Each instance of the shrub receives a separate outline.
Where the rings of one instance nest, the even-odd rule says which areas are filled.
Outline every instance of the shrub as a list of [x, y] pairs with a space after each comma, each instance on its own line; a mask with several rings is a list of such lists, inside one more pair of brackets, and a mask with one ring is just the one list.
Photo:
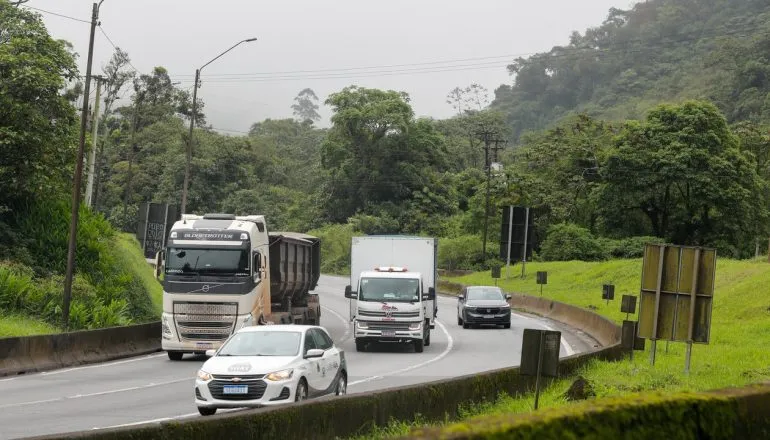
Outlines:
[[612, 258], [643, 258], [644, 248], [645, 243], [663, 243], [665, 240], [652, 236], [640, 236], [636, 237], [631, 237], [618, 240], [607, 240], [607, 251]]
[[321, 228], [309, 231], [308, 234], [318, 237], [321, 241], [321, 272], [331, 274], [342, 275], [349, 274], [351, 244], [352, 238], [356, 233], [352, 224], [334, 224], [324, 226]]
[[546, 239], [542, 243], [540, 255], [544, 261], [568, 261], [572, 260], [593, 261], [597, 261], [607, 259], [609, 254], [606, 249], [601, 240], [597, 239], [586, 229], [574, 224], [569, 223], [553, 224], [548, 230]]
[[485, 270], [490, 268], [494, 264], [501, 264], [496, 258], [499, 253], [499, 243], [487, 241], [487, 262], [485, 265], [482, 250], [483, 246], [482, 239], [475, 235], [462, 235], [454, 238], [440, 238], [438, 248], [438, 263], [439, 267], [449, 270], [456, 270], [460, 269], [471, 270]]

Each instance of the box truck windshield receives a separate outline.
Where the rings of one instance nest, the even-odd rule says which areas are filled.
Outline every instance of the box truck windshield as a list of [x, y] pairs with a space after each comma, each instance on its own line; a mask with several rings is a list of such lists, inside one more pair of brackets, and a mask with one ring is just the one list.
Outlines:
[[420, 279], [398, 278], [362, 278], [360, 287], [359, 300], [367, 302], [415, 302], [420, 301], [419, 292]]
[[249, 252], [245, 249], [189, 248], [168, 248], [168, 259], [165, 271], [167, 275], [205, 275], [209, 274], [223, 276], [249, 276]]

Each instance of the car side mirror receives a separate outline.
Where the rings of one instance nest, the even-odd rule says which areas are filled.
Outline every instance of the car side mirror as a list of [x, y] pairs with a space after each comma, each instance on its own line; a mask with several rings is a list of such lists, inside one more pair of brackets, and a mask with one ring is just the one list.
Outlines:
[[322, 357], [324, 354], [324, 350], [318, 349], [309, 349], [304, 356], [305, 359]]
[[214, 357], [216, 353], [216, 350], [212, 349], [208, 349], [210, 350], [206, 350], [205, 355], [208, 357]]
[[509, 300], [507, 301], [511, 300], [512, 296], [510, 294], [506, 294], [505, 296], [506, 300]]
[[462, 302], [465, 299], [463, 295], [458, 295], [458, 301]]
[[357, 295], [357, 292], [353, 291], [350, 285], [347, 285], [345, 288], [345, 296], [346, 298], [355, 299]]

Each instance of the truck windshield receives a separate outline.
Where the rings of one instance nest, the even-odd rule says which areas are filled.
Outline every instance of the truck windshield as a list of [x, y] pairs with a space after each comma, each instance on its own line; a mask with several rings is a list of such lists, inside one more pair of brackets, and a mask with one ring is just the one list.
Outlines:
[[360, 287], [359, 300], [364, 301], [397, 302], [411, 302], [420, 301], [419, 292], [419, 279], [399, 278], [362, 278]]
[[200, 275], [209, 274], [226, 275], [249, 276], [249, 255], [246, 249], [196, 249], [168, 248], [168, 257], [165, 273], [171, 275], [177, 275], [196, 274]]

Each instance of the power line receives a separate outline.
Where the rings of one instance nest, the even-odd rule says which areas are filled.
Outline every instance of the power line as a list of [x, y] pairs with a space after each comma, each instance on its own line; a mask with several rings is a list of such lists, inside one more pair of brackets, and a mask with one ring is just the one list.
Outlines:
[[[118, 47], [113, 41], [107, 34], [103, 27], [100, 24], [98, 27], [103, 35], [116, 51], [118, 50]], [[132, 64], [130, 60], [127, 60], [128, 63], [130, 67], [134, 69], [134, 73], [140, 73], [138, 69]]]
[[62, 14], [46, 10], [30, 6], [24, 5], [23, 7], [41, 12], [52, 15], [84, 23], [88, 24], [92, 23], [88, 20], [80, 19], [78, 18]]

